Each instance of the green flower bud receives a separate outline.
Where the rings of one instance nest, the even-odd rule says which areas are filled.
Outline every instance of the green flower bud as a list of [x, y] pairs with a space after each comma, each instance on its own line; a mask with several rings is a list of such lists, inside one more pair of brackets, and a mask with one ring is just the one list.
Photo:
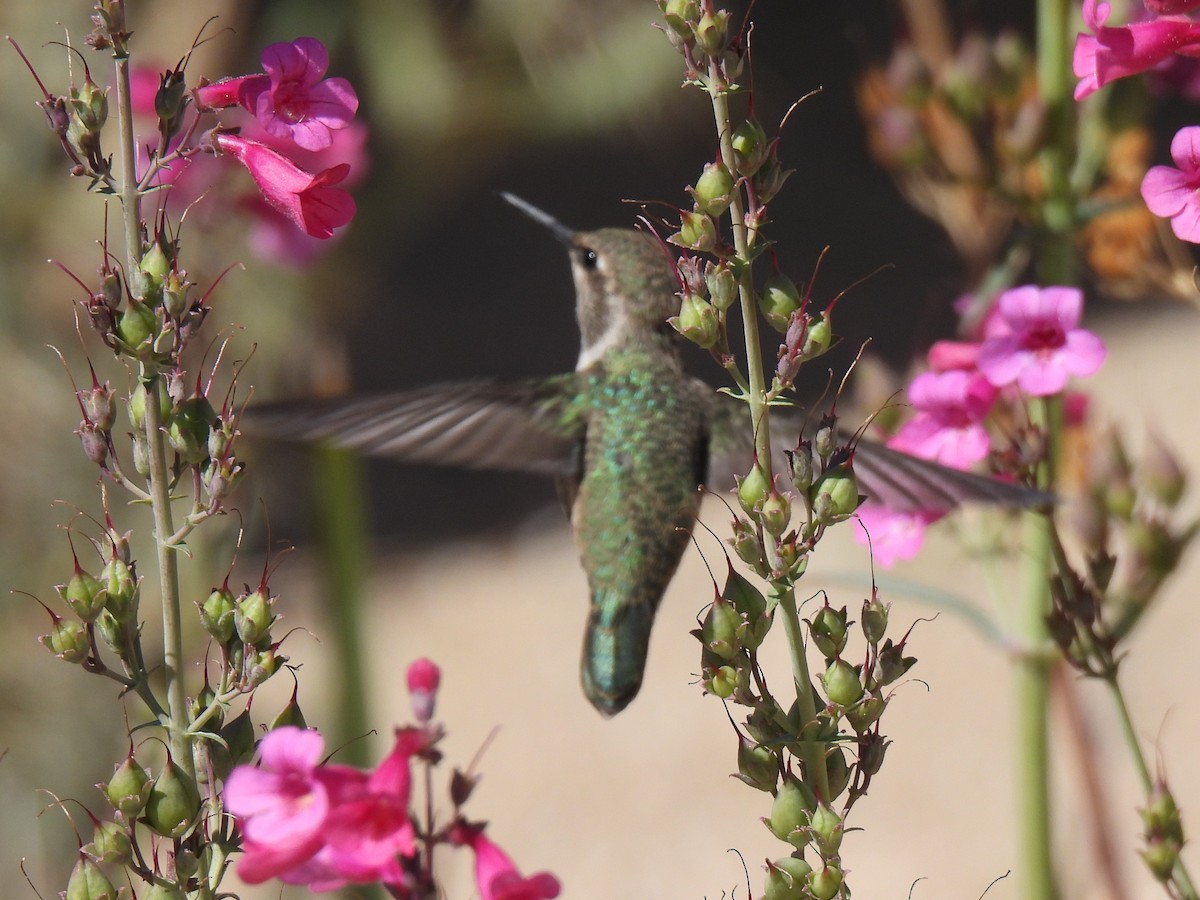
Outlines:
[[685, 248], [702, 252], [707, 252], [712, 250], [716, 243], [716, 227], [712, 218], [701, 212], [692, 212], [682, 211], [681, 216], [681, 223], [680, 230], [668, 239], [672, 243]]
[[831, 798], [833, 800], [840, 796], [848, 787], [852, 773], [842, 750], [836, 746], [830, 746], [825, 755], [825, 761]]
[[812, 815], [810, 821], [810, 833], [820, 856], [826, 860], [837, 855], [841, 845], [844, 829], [842, 817], [835, 812], [831, 807], [824, 803], [820, 803]]
[[53, 628], [48, 634], [40, 636], [41, 643], [57, 657], [72, 664], [78, 664], [87, 660], [90, 650], [90, 644], [86, 628], [81, 622], [73, 619], [68, 620], [55, 616]]
[[164, 236], [160, 236], [153, 240], [143, 256], [139, 264], [139, 272], [146, 276], [146, 292], [137, 296], [149, 303], [154, 303], [161, 291], [162, 287], [172, 268], [171, 256], [168, 252]]
[[81, 848], [82, 852], [97, 863], [119, 866], [125, 866], [132, 858], [132, 844], [127, 826], [113, 821], [105, 821], [96, 824], [92, 841]]
[[833, 900], [838, 894], [841, 889], [844, 877], [842, 870], [835, 865], [827, 865], [821, 869], [811, 874], [808, 885], [809, 892], [814, 900]]
[[723, 660], [729, 660], [736, 656], [741, 646], [740, 633], [745, 630], [745, 623], [731, 602], [718, 595], [710, 605], [699, 629], [692, 632], [704, 645], [707, 649]]
[[186, 900], [187, 894], [176, 884], [165, 886], [156, 882], [146, 893], [139, 898], [139, 900]]
[[155, 314], [148, 306], [136, 299], [131, 299], [117, 322], [116, 331], [117, 336], [130, 350], [135, 350], [144, 345], [148, 346], [152, 337], [158, 330], [158, 323]]
[[870, 696], [863, 699], [859, 703], [844, 711], [845, 717], [857, 733], [861, 734], [871, 727], [881, 716], [887, 705], [887, 700], [879, 696]]
[[683, 296], [679, 315], [668, 319], [669, 324], [686, 338], [704, 349], [710, 348], [716, 344], [720, 336], [720, 324], [715, 310], [712, 305], [696, 294], [688, 293]]
[[734, 666], [724, 665], [707, 674], [705, 687], [710, 693], [721, 699], [728, 699], [736, 691], [738, 684], [738, 671]]
[[739, 573], [730, 564], [722, 596], [731, 602], [747, 626], [740, 636], [742, 646], [751, 650], [758, 649], [771, 626], [773, 610], [768, 611], [766, 600], [750, 581]]
[[91, 622], [96, 618], [104, 607], [106, 597], [99, 581], [79, 567], [77, 562], [74, 573], [65, 585], [58, 585], [56, 589], [75, 614], [84, 622]]
[[721, 161], [705, 164], [702, 174], [691, 192], [698, 208], [703, 212], [711, 216], [720, 216], [729, 208], [735, 183], [732, 175]]
[[709, 56], [718, 57], [724, 52], [728, 39], [728, 13], [721, 11], [710, 12], [705, 10], [693, 30], [698, 44]]
[[666, 0], [663, 9], [664, 19], [671, 30], [682, 39], [691, 40], [693, 36], [692, 24], [699, 20], [699, 11], [696, 0]]
[[[129, 418], [132, 425], [139, 431], [144, 429], [145, 406], [147, 397], [146, 386], [139, 381], [130, 395], [128, 409]], [[165, 422], [170, 415], [172, 408], [172, 403], [167, 393], [165, 383], [162, 379], [156, 379], [154, 383], [159, 403], [159, 422]]]
[[1147, 807], [1140, 812], [1147, 834], [1167, 837], [1182, 845], [1184, 837], [1180, 812], [1167, 785], [1159, 778], [1155, 783], [1148, 798]]
[[240, 639], [247, 645], [254, 645], [260, 642], [268, 633], [274, 618], [271, 612], [271, 598], [265, 588], [261, 588], [238, 599], [234, 612], [234, 626]]
[[828, 659], [839, 657], [846, 645], [848, 638], [848, 610], [844, 606], [840, 611], [826, 605], [817, 612], [809, 623], [810, 634], [819, 651]]
[[754, 176], [754, 183], [758, 199], [761, 204], [768, 204], [775, 197], [794, 170], [784, 169], [773, 155], [769, 153], [767, 157]]
[[823, 355], [832, 347], [834, 337], [829, 314], [828, 310], [807, 317], [807, 326], [805, 330], [801, 356], [805, 360], [811, 360]]
[[162, 298], [163, 306], [169, 316], [177, 321], [182, 317], [188, 308], [187, 297], [189, 283], [182, 279], [176, 271], [172, 270], [167, 276], [162, 288]]
[[203, 603], [197, 605], [202, 626], [209, 635], [220, 644], [225, 644], [232, 638], [235, 628], [235, 599], [229, 588], [224, 586], [213, 590]]
[[93, 860], [81, 855], [70, 876], [66, 890], [63, 895], [64, 900], [117, 900], [119, 892], [97, 864]]
[[1165, 883], [1171, 878], [1175, 867], [1178, 861], [1181, 848], [1179, 843], [1169, 838], [1153, 838], [1140, 854], [1153, 876], [1161, 882]]
[[835, 659], [822, 676], [822, 681], [826, 695], [831, 702], [839, 706], [846, 707], [853, 705], [863, 697], [864, 689], [859, 674], [858, 668], [840, 659]]
[[779, 758], [776, 752], [744, 737], [739, 734], [737, 755], [738, 763], [738, 773], [734, 776], [752, 788], [773, 793], [777, 786], [779, 774]]
[[792, 314], [801, 307], [802, 299], [794, 282], [783, 273], [775, 272], [766, 280], [760, 300], [760, 305], [764, 316], [773, 329], [781, 333], [785, 333]]
[[206, 397], [198, 396], [186, 399], [168, 419], [166, 433], [169, 444], [187, 464], [197, 464], [208, 458], [208, 448], [210, 432], [217, 419], [216, 413]]
[[131, 454], [135, 471], [141, 476], [148, 476], [150, 472], [150, 459], [149, 446], [145, 435], [139, 431], [132, 434], [131, 449]]
[[271, 648], [247, 654], [248, 656], [244, 671], [244, 685], [248, 690], [260, 685], [270, 678], [287, 658], [277, 656]]
[[151, 790], [149, 776], [132, 755], [118, 766], [107, 784], [99, 786], [113, 807], [128, 818], [135, 816], [146, 806]]
[[788, 776], [780, 786], [773, 803], [770, 818], [765, 820], [770, 831], [779, 839], [800, 848], [808, 842], [803, 830], [808, 823], [810, 814], [816, 809], [816, 797], [810, 787], [792, 776]]
[[764, 576], [769, 572], [764, 559], [762, 545], [752, 524], [746, 520], [738, 518], [733, 521], [733, 536], [729, 540], [730, 545], [741, 560], [752, 567], [760, 575]]
[[806, 900], [805, 888], [812, 870], [811, 866], [804, 860], [796, 857], [785, 857], [766, 864], [768, 872], [761, 900]]
[[861, 626], [866, 640], [871, 644], [877, 644], [884, 639], [887, 626], [890, 605], [882, 603], [874, 593], [872, 599], [864, 600], [862, 613]]
[[137, 607], [135, 600], [138, 584], [129, 565], [121, 557], [113, 555], [100, 574], [106, 590], [106, 600], [105, 607], [119, 623], [124, 625], [133, 624], [136, 619]]
[[738, 125], [731, 138], [735, 165], [739, 174], [745, 176], [753, 176], [766, 160], [769, 147], [767, 137], [761, 125], [755, 120], [745, 120]]
[[738, 497], [740, 505], [747, 514], [756, 519], [760, 516], [763, 505], [771, 488], [771, 482], [763, 468], [756, 463], [748, 474], [738, 482]]
[[155, 832], [165, 837], [179, 837], [189, 829], [200, 808], [200, 797], [194, 781], [169, 758], [163, 770], [153, 782], [146, 805], [143, 821]]
[[71, 107], [78, 115], [81, 123], [88, 131], [99, 132], [105, 125], [108, 115], [107, 89], [101, 90], [90, 78], [86, 78], [83, 86], [76, 91], [72, 91]]
[[725, 263], [710, 268], [705, 277], [705, 283], [709, 293], [711, 303], [718, 311], [724, 311], [730, 308], [738, 298], [738, 286], [735, 274]]
[[830, 469], [818, 479], [810, 489], [810, 496], [812, 500], [814, 517], [819, 524], [828, 525], [845, 520], [857, 509], [860, 503], [857, 481], [852, 468], [848, 462]]
[[788, 529], [791, 519], [791, 505], [788, 497], [772, 490], [764, 502], [761, 511], [761, 521], [765, 530], [776, 537], [782, 536]]
[[109, 650], [116, 654], [123, 660], [125, 659], [126, 645], [124, 628], [106, 608], [95, 620], [95, 630], [100, 636]]

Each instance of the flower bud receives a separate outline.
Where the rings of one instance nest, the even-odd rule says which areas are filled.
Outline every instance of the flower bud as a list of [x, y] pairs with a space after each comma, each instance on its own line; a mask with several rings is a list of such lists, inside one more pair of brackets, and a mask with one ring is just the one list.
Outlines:
[[62, 895], [65, 900], [117, 900], [119, 892], [97, 864], [88, 857], [81, 855], [70, 876], [66, 890]]
[[226, 585], [213, 590], [203, 604], [197, 604], [201, 623], [206, 632], [222, 645], [230, 640], [234, 632], [235, 598]]
[[705, 165], [702, 173], [691, 193], [699, 210], [711, 216], [720, 216], [729, 208], [735, 184], [732, 174], [720, 160]]
[[150, 455], [149, 446], [145, 434], [141, 432], [133, 432], [131, 446], [131, 453], [134, 469], [139, 475], [148, 476], [150, 472]]
[[82, 570], [77, 561], [74, 573], [65, 585], [58, 585], [56, 589], [75, 614], [85, 623], [93, 621], [104, 607], [106, 598], [101, 583], [88, 573]]
[[858, 492], [857, 482], [849, 458], [843, 463], [829, 468], [813, 485], [810, 490], [810, 495], [813, 505], [814, 517], [820, 524], [827, 525], [842, 521], [850, 516], [859, 506], [861, 499]]
[[712, 11], [706, 10], [701, 16], [694, 28], [695, 39], [700, 46], [709, 56], [718, 57], [724, 52], [728, 39], [728, 13], [721, 11]]
[[271, 612], [271, 599], [265, 587], [259, 589], [238, 599], [234, 612], [234, 626], [240, 639], [248, 645], [254, 645], [260, 642], [268, 633], [274, 618]]
[[832, 900], [837, 896], [841, 889], [844, 877], [842, 870], [835, 865], [828, 864], [821, 869], [812, 871], [808, 885], [809, 893], [814, 900]]
[[118, 766], [107, 784], [100, 786], [112, 806], [129, 819], [140, 813], [147, 803], [151, 789], [148, 774], [131, 754]]
[[844, 707], [852, 706], [862, 698], [864, 691], [858, 668], [840, 659], [835, 659], [823, 675], [822, 680], [826, 695], [831, 703]]
[[54, 622], [51, 632], [39, 637], [40, 642], [57, 657], [72, 664], [78, 664], [87, 660], [90, 650], [90, 643], [85, 625], [76, 620], [54, 616]]
[[410, 702], [416, 719], [420, 722], [427, 722], [432, 719], [436, 701], [437, 691], [440, 685], [441, 672], [438, 666], [427, 658], [421, 658], [411, 663], [407, 671], [406, 678], [410, 696]]
[[772, 490], [764, 502], [761, 511], [761, 521], [765, 530], [776, 537], [782, 536], [788, 529], [791, 519], [791, 505], [788, 497]]
[[731, 139], [735, 165], [739, 174], [743, 176], [753, 176], [767, 158], [769, 146], [766, 134], [762, 127], [756, 120], [749, 119], [740, 123], [734, 131]]
[[122, 660], [126, 660], [126, 653], [127, 649], [124, 628], [106, 608], [95, 620], [95, 630], [100, 636], [109, 650], [118, 655]]
[[668, 319], [669, 324], [686, 338], [704, 349], [710, 348], [716, 344], [720, 336], [720, 324], [714, 307], [697, 294], [687, 293], [682, 298], [679, 315]]
[[689, 41], [693, 38], [692, 24], [699, 20], [699, 11], [696, 0], [667, 0], [662, 8], [665, 20], [671, 31], [683, 39]]
[[[147, 398], [147, 391], [144, 383], [139, 381], [130, 395], [128, 405], [128, 413], [130, 421], [134, 428], [140, 431], [144, 429], [145, 406]], [[165, 383], [162, 379], [155, 379], [154, 386], [159, 406], [159, 422], [165, 422], [170, 415], [172, 408], [172, 403], [167, 393]]]
[[167, 885], [163, 885], [155, 882], [145, 894], [139, 896], [139, 900], [186, 900], [187, 895], [177, 884]]
[[843, 712], [856, 733], [861, 734], [869, 728], [879, 719], [886, 707], [888, 701], [879, 696], [870, 696], [863, 699], [858, 703]]
[[837, 855], [841, 844], [844, 831], [844, 824], [841, 816], [825, 803], [820, 803], [812, 815], [810, 822], [811, 835], [816, 846], [817, 851], [822, 858], [828, 859]]
[[918, 660], [914, 657], [903, 657], [904, 641], [895, 646], [889, 638], [880, 649], [874, 673], [874, 681], [880, 686], [886, 686], [905, 674]]
[[749, 565], [760, 575], [766, 576], [768, 570], [763, 555], [763, 547], [752, 524], [745, 519], [737, 518], [732, 523], [733, 536], [729, 539], [729, 543], [733, 548], [739, 559]]
[[158, 301], [164, 283], [172, 267], [171, 255], [168, 251], [164, 236], [158, 236], [150, 244], [139, 263], [137, 272], [144, 277], [141, 285], [143, 292], [134, 291], [136, 297], [151, 305]]
[[128, 350], [134, 351], [149, 344], [152, 336], [157, 333], [158, 323], [153, 311], [146, 305], [135, 298], [131, 298], [117, 323], [116, 334]]
[[764, 469], [756, 463], [749, 473], [738, 481], [738, 496], [739, 502], [745, 512], [753, 518], [757, 520], [761, 513], [762, 507], [771, 488], [771, 483]]
[[890, 605], [882, 603], [874, 593], [870, 600], [864, 599], [861, 621], [861, 626], [866, 640], [871, 644], [877, 644], [884, 639], [887, 626]]
[[809, 493], [814, 473], [812, 457], [809, 442], [801, 442], [795, 451], [785, 451], [792, 482], [796, 489], [805, 494]]
[[1166, 836], [1181, 845], [1184, 840], [1181, 816], [1169, 788], [1160, 776], [1154, 783], [1145, 809], [1141, 810], [1141, 814], [1147, 835], [1152, 836]]
[[718, 595], [710, 605], [699, 629], [692, 632], [706, 648], [722, 660], [729, 660], [734, 658], [741, 648], [740, 634], [745, 630], [745, 623], [730, 601]]
[[734, 776], [749, 786], [765, 792], [774, 792], [778, 783], [779, 771], [779, 758], [776, 752], [744, 737], [739, 732], [737, 753], [738, 773]]
[[766, 280], [760, 300], [760, 305], [764, 316], [769, 324], [778, 332], [785, 333], [792, 313], [801, 307], [802, 299], [794, 282], [782, 273], [774, 272]]
[[85, 81], [82, 87], [72, 93], [71, 106], [74, 113], [78, 116], [82, 126], [92, 132], [99, 132], [104, 126], [107, 120], [108, 114], [107, 89], [101, 90], [89, 77], [85, 77]]
[[97, 863], [120, 866], [126, 865], [132, 857], [132, 844], [128, 828], [123, 824], [113, 821], [97, 822], [94, 829], [93, 840], [81, 848], [82, 852]]
[[780, 786], [773, 803], [770, 817], [766, 822], [769, 829], [778, 839], [791, 843], [798, 848], [802, 848], [808, 841], [802, 830], [808, 823], [811, 812], [816, 809], [817, 801], [814, 793], [808, 785], [789, 775]]
[[836, 746], [830, 746], [825, 755], [825, 762], [831, 799], [836, 799], [848, 788], [852, 773], [842, 750]]
[[729, 565], [726, 583], [721, 596], [732, 602], [734, 608], [747, 626], [739, 637], [743, 647], [751, 650], [758, 649], [770, 628], [773, 616], [773, 607], [769, 612], [767, 601], [752, 583]]
[[163, 284], [162, 293], [163, 306], [169, 316], [177, 321], [181, 318], [188, 308], [187, 294], [190, 284], [182, 279], [177, 271], [171, 270], [168, 274]]
[[754, 176], [754, 186], [760, 205], [768, 204], [778, 193], [793, 171], [782, 167], [773, 153], [768, 152], [767, 157]]
[[79, 392], [79, 397], [88, 420], [94, 425], [97, 430], [106, 432], [112, 428], [115, 418], [115, 410], [113, 404], [114, 393], [106, 381], [103, 385], [96, 383], [90, 390]]
[[738, 289], [737, 278], [728, 265], [722, 263], [716, 266], [711, 267], [705, 276], [705, 282], [712, 305], [719, 311], [724, 311], [730, 308], [738, 298]]
[[836, 610], [827, 605], [816, 612], [809, 624], [810, 636], [820, 652], [828, 659], [838, 658], [845, 647], [848, 639], [848, 611], [846, 607]]
[[267, 681], [288, 658], [277, 656], [271, 647], [260, 651], [248, 652], [244, 665], [244, 688], [252, 689]]
[[106, 608], [120, 624], [126, 625], [135, 623], [137, 612], [137, 605], [135, 601], [137, 582], [130, 567], [120, 556], [114, 555], [105, 566], [101, 573], [101, 578], [106, 590]]
[[672, 243], [685, 248], [703, 252], [711, 251], [716, 243], [716, 227], [712, 218], [702, 212], [694, 212], [681, 211], [681, 221], [680, 230], [668, 239]]
[[804, 860], [797, 857], [785, 857], [766, 864], [768, 872], [761, 900], [806, 900], [805, 887], [813, 868]]
[[174, 413], [167, 420], [166, 436], [169, 444], [186, 464], [197, 464], [207, 459], [209, 439], [213, 424], [217, 421], [216, 413], [207, 398], [201, 394], [184, 401]]
[[806, 316], [806, 326], [804, 332], [804, 339], [800, 356], [806, 361], [814, 359], [823, 355], [833, 346], [833, 335], [829, 310]]
[[109, 448], [107, 434], [99, 430], [87, 420], [83, 420], [75, 433], [79, 436], [84, 455], [92, 463], [102, 467], [106, 465]]
[[165, 837], [178, 837], [187, 831], [200, 808], [200, 797], [194, 782], [168, 755], [167, 764], [152, 784], [145, 810], [144, 821], [155, 832]]

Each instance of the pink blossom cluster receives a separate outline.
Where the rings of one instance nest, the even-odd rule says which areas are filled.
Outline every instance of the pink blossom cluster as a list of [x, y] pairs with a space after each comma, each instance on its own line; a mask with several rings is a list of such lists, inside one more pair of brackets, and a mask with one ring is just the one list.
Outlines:
[[408, 678], [413, 708], [422, 725], [397, 729], [393, 749], [372, 772], [325, 761], [324, 739], [317, 731], [290, 726], [275, 728], [260, 741], [258, 765], [237, 765], [226, 781], [223, 796], [225, 808], [236, 818], [242, 839], [242, 855], [236, 871], [243, 881], [254, 884], [276, 879], [287, 884], [303, 884], [317, 892], [336, 890], [348, 884], [383, 883], [397, 899], [417, 895], [422, 870], [417, 844], [439, 840], [473, 849], [478, 890], [484, 900], [551, 900], [561, 891], [556, 877], [544, 872], [525, 878], [518, 871], [510, 858], [485, 836], [483, 827], [458, 820], [439, 837], [430, 833], [432, 822], [419, 836], [410, 811], [413, 759], [437, 759], [433, 746], [441, 732], [425, 724], [432, 715], [441, 672], [430, 660], [419, 660], [409, 668]]
[[[1105, 85], [1123, 77], [1162, 70], [1181, 59], [1194, 60], [1200, 57], [1200, 23], [1189, 15], [1200, 6], [1200, 0], [1145, 0], [1145, 14], [1129, 24], [1121, 26], [1108, 25], [1112, 5], [1098, 0], [1083, 0], [1083, 19], [1092, 32], [1078, 35], [1073, 58], [1073, 71], [1079, 79], [1074, 98], [1081, 100]], [[1141, 186], [1141, 193], [1150, 211], [1158, 216], [1170, 219], [1174, 233], [1182, 240], [1200, 244], [1200, 127], [1190, 126], [1179, 130], [1171, 143], [1171, 155], [1175, 166], [1155, 166], [1148, 171]]]
[[[999, 296], [977, 342], [938, 342], [928, 353], [929, 370], [918, 375], [909, 387], [908, 398], [916, 413], [887, 441], [890, 447], [955, 468], [966, 469], [988, 458], [991, 439], [984, 423], [1004, 390], [1034, 397], [1061, 395], [1070, 377], [1094, 374], [1106, 357], [1106, 348], [1098, 336], [1078, 326], [1082, 315], [1082, 292], [1074, 287], [1025, 285], [1007, 290]], [[925, 527], [939, 517], [934, 513], [898, 513], [867, 502], [857, 513], [861, 524], [860, 542], [870, 541], [875, 559], [884, 567], [914, 556], [921, 547]]]

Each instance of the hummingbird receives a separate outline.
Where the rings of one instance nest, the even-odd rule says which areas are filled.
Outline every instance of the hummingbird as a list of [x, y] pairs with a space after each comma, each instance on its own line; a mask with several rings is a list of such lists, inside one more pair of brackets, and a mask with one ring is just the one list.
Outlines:
[[[641, 688], [654, 616], [687, 546], [699, 511], [702, 486], [715, 491], [733, 486], [733, 472], [747, 472], [753, 461], [747, 406], [685, 372], [679, 337], [667, 320], [679, 311], [678, 283], [672, 262], [657, 239], [629, 227], [577, 232], [513, 194], [501, 196], [547, 229], [566, 247], [573, 276], [581, 347], [574, 372], [512, 382], [489, 380], [458, 382], [375, 396], [251, 407], [244, 422], [254, 434], [292, 440], [317, 441], [406, 462], [537, 473], [555, 478], [590, 589], [580, 671], [584, 695], [601, 714], [611, 717], [627, 707]], [[842, 450], [864, 495], [896, 511], [947, 511], [970, 500], [1016, 506], [1037, 506], [1046, 496], [1016, 485], [948, 468], [858, 438]]]

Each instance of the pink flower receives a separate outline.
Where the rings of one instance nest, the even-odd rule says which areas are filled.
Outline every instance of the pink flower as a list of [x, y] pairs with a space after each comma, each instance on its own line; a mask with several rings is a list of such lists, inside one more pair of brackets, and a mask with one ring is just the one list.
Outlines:
[[347, 224], [357, 210], [354, 201], [345, 191], [330, 186], [344, 181], [351, 167], [344, 164], [325, 169], [313, 175], [296, 166], [292, 161], [262, 144], [229, 133], [217, 132], [214, 138], [215, 145], [223, 152], [233, 156], [245, 165], [259, 187], [265, 201], [308, 235], [324, 239], [332, 236], [334, 228]]
[[1178, 168], [1166, 166], [1154, 166], [1146, 173], [1141, 186], [1141, 193], [1150, 211], [1157, 216], [1170, 218], [1173, 231], [1182, 240], [1200, 244], [1200, 150], [1200, 125], [1181, 128], [1171, 142], [1171, 155]]
[[288, 726], [276, 729], [265, 736], [260, 745], [261, 762], [259, 767], [242, 765], [235, 768], [226, 782], [224, 796], [225, 807], [240, 819], [246, 854], [239, 865], [239, 875], [249, 883], [260, 883], [304, 862], [320, 848], [323, 842], [321, 832], [331, 805], [326, 787], [316, 773], [325, 742], [317, 732]]
[[1082, 292], [1075, 288], [1058, 286], [1044, 287], [1028, 285], [1008, 290], [1000, 296], [997, 305], [999, 321], [1010, 330], [1006, 333], [994, 334], [985, 339], [979, 351], [978, 368], [992, 384], [1000, 387], [1014, 383], [1032, 396], [1047, 396], [1061, 392], [1070, 376], [1085, 376], [1096, 372], [1106, 357], [1106, 347], [1095, 334], [1077, 327], [1082, 311]]
[[410, 694], [410, 700], [416, 720], [427, 723], [432, 717], [435, 706], [437, 692], [440, 682], [440, 669], [431, 661], [423, 657], [412, 663], [407, 672], [407, 683]]
[[906, 560], [914, 558], [922, 547], [925, 527], [941, 517], [936, 512], [900, 513], [872, 503], [868, 499], [855, 513], [860, 527], [854, 530], [854, 536], [857, 543], [870, 546], [873, 558], [881, 567], [890, 568], [898, 560]]
[[1073, 72], [1079, 79], [1074, 95], [1078, 101], [1114, 80], [1147, 71], [1177, 53], [1190, 56], [1200, 55], [1200, 24], [1185, 18], [1163, 17], [1119, 27], [1105, 25], [1111, 11], [1111, 4], [1097, 0], [1085, 0], [1083, 8], [1084, 20], [1095, 33], [1078, 35], [1073, 58]]
[[980, 344], [967, 342], [943, 340], [934, 343], [928, 351], [927, 358], [930, 368], [936, 372], [943, 372], [960, 369], [971, 370], [975, 368]]
[[1183, 14], [1200, 7], [1200, 0], [1144, 0], [1144, 5], [1151, 14], [1158, 15], [1176, 15]]
[[983, 375], [958, 369], [944, 372], [925, 372], [915, 378], [908, 390], [909, 400], [918, 411], [887, 444], [891, 447], [956, 468], [965, 469], [987, 457], [990, 447], [990, 438], [982, 423], [990, 410], [998, 391]]
[[331, 132], [346, 128], [354, 118], [358, 105], [358, 99], [350, 83], [342, 78], [323, 78], [328, 68], [328, 53], [323, 44], [314, 38], [302, 37], [294, 41], [273, 44], [264, 49], [261, 59], [265, 74], [256, 74], [227, 79], [200, 87], [195, 92], [197, 104], [202, 109], [223, 108], [238, 104], [253, 114], [265, 130], [275, 137], [287, 139], [304, 149], [314, 151], [329, 147], [333, 139]]
[[550, 900], [559, 896], [561, 886], [554, 876], [546, 872], [539, 872], [527, 878], [522, 877], [510, 859], [499, 847], [484, 836], [482, 828], [459, 826], [455, 828], [457, 840], [470, 846], [475, 851], [476, 869], [476, 881], [482, 900]]

